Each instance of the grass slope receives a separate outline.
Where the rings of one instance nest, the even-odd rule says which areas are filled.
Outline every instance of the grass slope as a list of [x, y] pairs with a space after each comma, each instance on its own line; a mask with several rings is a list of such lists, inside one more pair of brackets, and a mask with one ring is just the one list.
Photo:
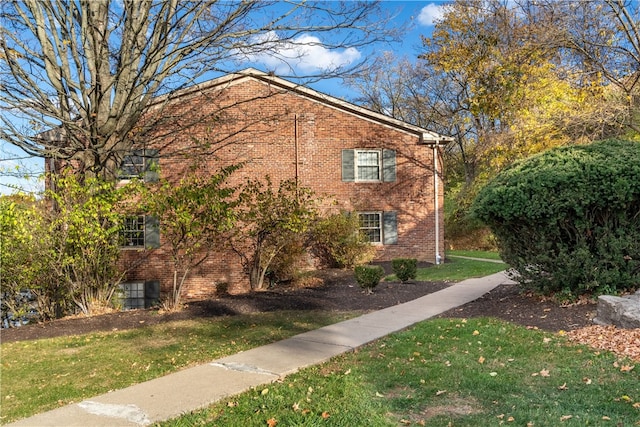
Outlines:
[[270, 386], [253, 390], [198, 412], [161, 424], [165, 426], [322, 426], [388, 426], [409, 425], [432, 426], [467, 426], [512, 425], [529, 426], [640, 425], [640, 397], [638, 372], [610, 353], [595, 353], [581, 346], [571, 345], [561, 336], [528, 329], [492, 319], [457, 320], [442, 319], [424, 322], [404, 332], [392, 335], [352, 353], [335, 358], [326, 364], [306, 369]]

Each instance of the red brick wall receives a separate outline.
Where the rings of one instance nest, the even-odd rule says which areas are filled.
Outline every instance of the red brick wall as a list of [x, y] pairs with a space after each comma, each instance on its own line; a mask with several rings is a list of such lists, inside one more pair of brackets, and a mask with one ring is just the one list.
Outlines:
[[[249, 79], [240, 84], [231, 85], [221, 92], [204, 96], [198, 94], [186, 99], [179, 105], [165, 109], [163, 113], [179, 117], [186, 114], [197, 124], [175, 135], [159, 127], [151, 144], [161, 149], [160, 166], [161, 174], [166, 177], [180, 177], [196, 159], [205, 161], [207, 170], [216, 171], [221, 165], [246, 162], [245, 166], [232, 175], [231, 183], [244, 182], [247, 177], [263, 177], [268, 174], [274, 183], [297, 177], [299, 184], [310, 188], [323, 199], [323, 208], [369, 211], [396, 211], [398, 223], [398, 244], [377, 246], [377, 258], [383, 261], [398, 257], [410, 257], [433, 262], [435, 255], [433, 152], [430, 146], [420, 144], [417, 136], [338, 109], [295, 93], [280, 92], [263, 82]], [[217, 283], [229, 283], [231, 293], [246, 290], [248, 285], [237, 255], [231, 252], [217, 252], [190, 274], [185, 291], [186, 298], [203, 298], [214, 294]], [[341, 182], [341, 150], [356, 148], [396, 149], [396, 181], [388, 183]], [[172, 283], [172, 266], [164, 249], [144, 252], [144, 261], [132, 268], [129, 279], [160, 279], [163, 291], [169, 290]], [[440, 185], [439, 198], [441, 231], [439, 247], [442, 252], [444, 247], [442, 204], [443, 193]], [[141, 254], [137, 251], [124, 251], [124, 261], [130, 266]]]

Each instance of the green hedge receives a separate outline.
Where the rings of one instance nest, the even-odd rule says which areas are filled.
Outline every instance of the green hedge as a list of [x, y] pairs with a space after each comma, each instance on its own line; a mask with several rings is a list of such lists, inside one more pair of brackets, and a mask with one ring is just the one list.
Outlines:
[[377, 286], [385, 274], [383, 267], [376, 265], [364, 265], [355, 267], [354, 272], [356, 281], [362, 288], [366, 290], [368, 294], [372, 293], [372, 289]]
[[417, 260], [408, 258], [397, 258], [392, 260], [392, 269], [394, 273], [397, 277], [402, 283], [415, 279], [417, 274]]
[[518, 271], [522, 283], [548, 294], [561, 292], [569, 296], [609, 293], [635, 288], [640, 284], [640, 143], [616, 140], [609, 140], [587, 145], [565, 147], [554, 149], [515, 164], [499, 174], [480, 191], [473, 205], [473, 213], [490, 227], [498, 240], [503, 260]]

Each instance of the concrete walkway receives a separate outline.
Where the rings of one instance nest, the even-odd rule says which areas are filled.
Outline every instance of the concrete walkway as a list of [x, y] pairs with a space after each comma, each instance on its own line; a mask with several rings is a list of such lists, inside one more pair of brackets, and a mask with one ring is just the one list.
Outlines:
[[191, 411], [206, 407], [218, 401], [260, 385], [264, 385], [306, 367], [326, 361], [332, 357], [355, 349], [374, 340], [404, 329], [414, 324], [476, 299], [500, 284], [514, 283], [502, 272], [481, 278], [465, 280], [442, 290], [409, 302], [366, 314], [362, 316], [298, 335], [282, 341], [256, 348], [123, 389], [115, 391], [15, 422], [8, 426], [109, 426], [144, 426], [156, 422], [174, 418]]

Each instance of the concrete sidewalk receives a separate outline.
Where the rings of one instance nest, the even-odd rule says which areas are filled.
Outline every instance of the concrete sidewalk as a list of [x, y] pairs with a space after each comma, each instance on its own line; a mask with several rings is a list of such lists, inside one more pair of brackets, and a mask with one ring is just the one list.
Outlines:
[[176, 417], [188, 412], [206, 407], [215, 402], [257, 386], [268, 384], [279, 378], [309, 366], [326, 361], [332, 357], [354, 349], [375, 340], [478, 298], [500, 284], [512, 283], [503, 271], [483, 278], [465, 280], [442, 290], [411, 301], [298, 335], [291, 338], [233, 355], [120, 390], [115, 391], [15, 422], [7, 426], [142, 426]]

